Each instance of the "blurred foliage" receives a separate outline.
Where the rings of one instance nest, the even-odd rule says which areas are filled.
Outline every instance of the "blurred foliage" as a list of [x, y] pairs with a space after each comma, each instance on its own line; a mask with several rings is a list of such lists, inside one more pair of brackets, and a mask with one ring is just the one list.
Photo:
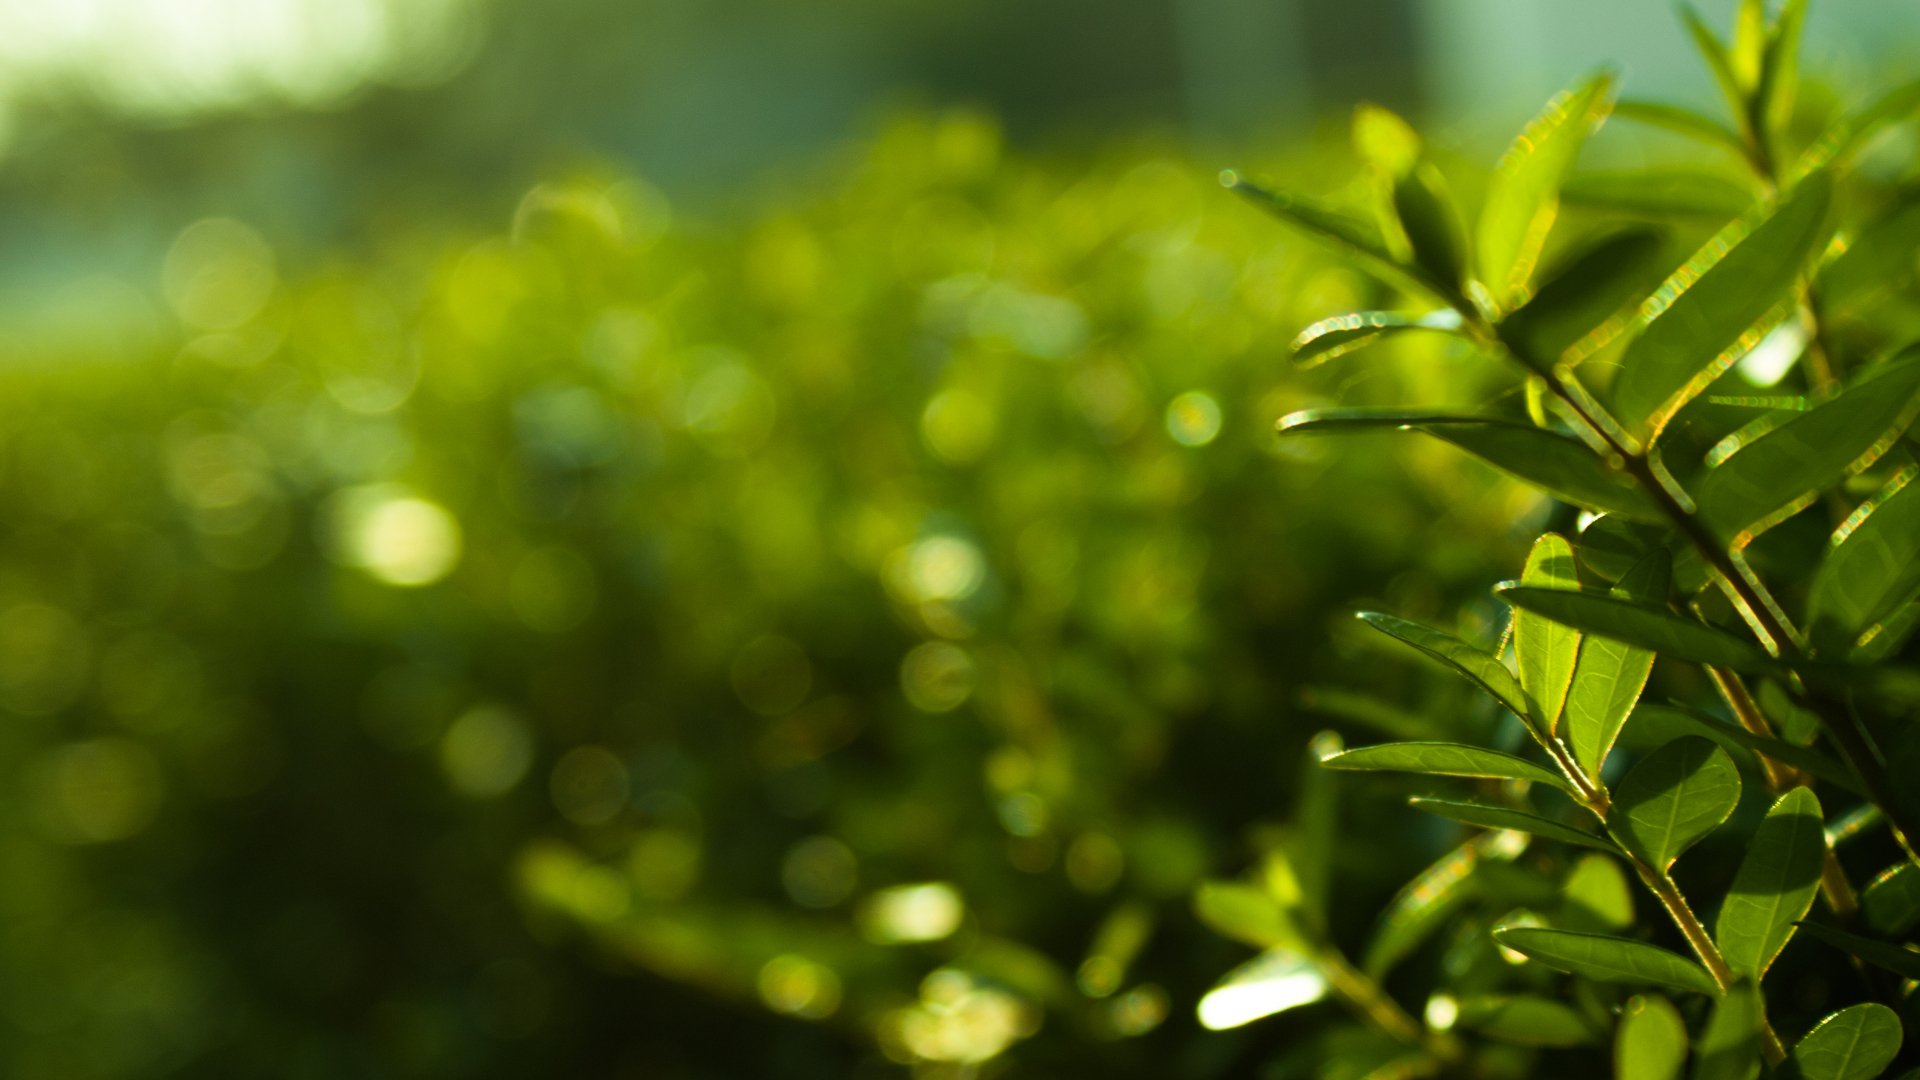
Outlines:
[[[1374, 644], [1330, 622], [1360, 599], [1412, 615], [1500, 617], [1484, 586], [1546, 521], [1552, 504], [1445, 449], [1387, 454], [1273, 441], [1272, 417], [1330, 400], [1482, 398], [1488, 378], [1451, 337], [1407, 334], [1363, 369], [1286, 372], [1286, 341], [1301, 322], [1388, 299], [1379, 287], [1259, 218], [1178, 157], [1136, 145], [1089, 163], [1008, 156], [992, 123], [963, 113], [894, 123], [825, 191], [795, 194], [735, 228], [685, 218], [642, 180], [590, 172], [533, 189], [503, 229], [472, 236], [399, 223], [356, 260], [292, 266], [244, 222], [212, 217], [181, 230], [149, 290], [109, 289], [113, 318], [14, 338], [0, 441], [0, 911], [0, 1070], [9, 1076], [674, 1076], [1241, 1075], [1317, 1022], [1309, 1017], [1200, 1039], [1193, 1004], [1236, 954], [1191, 919], [1188, 891], [1272, 848], [1291, 793], [1313, 710], [1392, 730], [1398, 714], [1314, 686], [1364, 681], [1385, 702], [1468, 702], [1444, 677], [1377, 662]], [[1335, 931], [1353, 932], [1446, 837], [1364, 808], [1349, 826], [1395, 842], [1340, 845]], [[1288, 163], [1306, 181], [1347, 155], [1328, 149]]]

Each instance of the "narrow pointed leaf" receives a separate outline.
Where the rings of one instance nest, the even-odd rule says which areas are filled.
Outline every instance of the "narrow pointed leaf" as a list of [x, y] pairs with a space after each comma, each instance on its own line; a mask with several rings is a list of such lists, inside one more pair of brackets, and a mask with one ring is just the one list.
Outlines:
[[1467, 239], [1458, 211], [1440, 173], [1430, 164], [1422, 163], [1394, 181], [1391, 194], [1393, 208], [1411, 247], [1415, 263], [1434, 279], [1458, 286], [1464, 282], [1467, 268]]
[[1230, 172], [1222, 175], [1224, 185], [1264, 210], [1338, 253], [1353, 258], [1377, 275], [1392, 284], [1412, 287], [1444, 300], [1450, 298], [1455, 291], [1443, 283], [1433, 280], [1417, 268], [1401, 264], [1389, 253], [1377, 229], [1365, 221], [1302, 196], [1271, 191]]
[[1586, 1019], [1571, 1007], [1550, 999], [1524, 995], [1474, 995], [1460, 1000], [1456, 1025], [1497, 1041], [1526, 1046], [1549, 1047], [1570, 1047], [1594, 1043], [1596, 1034]]
[[1721, 722], [1684, 710], [1667, 706], [1641, 704], [1634, 714], [1643, 717], [1640, 723], [1648, 723], [1657, 715], [1660, 729], [1676, 736], [1683, 734], [1705, 737], [1736, 753], [1743, 751], [1764, 755], [1856, 795], [1864, 795], [1859, 782], [1844, 765], [1819, 751], [1789, 743], [1777, 738], [1756, 735], [1734, 724]]
[[1732, 71], [1743, 94], [1750, 93], [1759, 85], [1767, 40], [1768, 21], [1765, 0], [1739, 0], [1736, 7], [1734, 34], [1727, 53]]
[[1612, 853], [1617, 849], [1603, 836], [1531, 813], [1503, 806], [1469, 801], [1428, 798], [1413, 798], [1408, 804], [1419, 810], [1465, 824], [1486, 828], [1518, 831], [1543, 838]]
[[1663, 987], [1709, 995], [1718, 994], [1718, 986], [1706, 968], [1669, 950], [1631, 939], [1535, 927], [1501, 927], [1492, 931], [1496, 942], [1557, 970], [1610, 983]]
[[1572, 505], [1640, 520], [1658, 520], [1659, 510], [1624, 474], [1609, 469], [1593, 451], [1579, 441], [1541, 429], [1504, 424], [1451, 422], [1421, 426], [1428, 434], [1468, 451], [1509, 476], [1540, 488]]
[[1492, 423], [1525, 428], [1522, 423], [1461, 412], [1437, 411], [1412, 411], [1398, 408], [1334, 407], [1300, 410], [1284, 415], [1276, 424], [1276, 433], [1284, 435], [1309, 434], [1346, 434], [1386, 430], [1417, 430], [1432, 425]]
[[1614, 1045], [1615, 1080], [1679, 1080], [1688, 1049], [1688, 1036], [1684, 1021], [1676, 1008], [1665, 998], [1656, 994], [1642, 994], [1631, 997], [1623, 1007]]
[[1462, 325], [1458, 313], [1449, 309], [1416, 316], [1374, 311], [1353, 313], [1324, 319], [1307, 327], [1290, 343], [1294, 359], [1301, 367], [1313, 367], [1374, 343], [1385, 337], [1411, 332], [1434, 332], [1460, 334]]
[[1438, 742], [1401, 742], [1357, 748], [1323, 758], [1320, 764], [1329, 769], [1360, 771], [1385, 771], [1447, 776], [1510, 779], [1541, 783], [1566, 789], [1569, 782], [1557, 773], [1509, 754], [1462, 744]]
[[1852, 954], [1869, 963], [1895, 973], [1907, 979], [1920, 980], [1920, 953], [1890, 942], [1838, 930], [1820, 923], [1804, 921], [1799, 924], [1802, 931], [1836, 948]]
[[1883, 1004], [1865, 1003], [1843, 1009], [1824, 1018], [1792, 1047], [1790, 1058], [1798, 1080], [1869, 1080], [1880, 1075], [1898, 1054], [1903, 1040], [1903, 1030], [1898, 1014]]
[[[1650, 674], [1655, 656], [1654, 652], [1605, 637], [1589, 635], [1582, 638], [1564, 710], [1565, 736], [1576, 762], [1590, 778], [1597, 779], [1611, 749], [1636, 704]], [[1649, 607], [1663, 603], [1669, 590], [1670, 559], [1664, 549], [1655, 549], [1628, 571], [1610, 595]]]
[[1478, 276], [1503, 309], [1525, 294], [1536, 262], [1558, 210], [1558, 189], [1590, 132], [1605, 118], [1615, 91], [1616, 79], [1611, 72], [1599, 73], [1555, 97], [1526, 127], [1499, 162], [1489, 184], [1476, 235]]
[[1741, 786], [1737, 769], [1726, 752], [1703, 738], [1686, 737], [1673, 741], [1637, 763], [1615, 788], [1607, 825], [1621, 843], [1663, 872], [1682, 854], [1724, 821], [1738, 804]]
[[1720, 173], [1685, 167], [1663, 167], [1621, 171], [1584, 172], [1568, 178], [1562, 192], [1567, 204], [1589, 209], [1663, 220], [1694, 221], [1722, 225], [1752, 210], [1756, 197], [1751, 188]]
[[1638, 100], [1623, 100], [1615, 104], [1613, 112], [1619, 118], [1662, 128], [1732, 152], [1744, 161], [1745, 148], [1739, 135], [1723, 123], [1703, 114], [1684, 107], [1666, 103]]
[[1583, 592], [1537, 589], [1510, 582], [1496, 586], [1496, 594], [1512, 605], [1530, 610], [1577, 628], [1590, 635], [1598, 635], [1650, 650], [1672, 659], [1724, 667], [1743, 672], [1765, 672], [1773, 667], [1773, 661], [1756, 647], [1720, 630], [1666, 611], [1609, 596]]
[[1844, 251], [1821, 269], [1818, 280], [1822, 301], [1828, 310], [1856, 309], [1910, 282], [1916, 273], [1915, 251], [1920, 248], [1920, 188], [1908, 188], [1890, 209], [1856, 229], [1847, 239]]
[[1874, 461], [1920, 413], [1920, 351], [1911, 351], [1896, 361], [1881, 365], [1832, 400], [1799, 414], [1744, 446], [1706, 473], [1695, 493], [1700, 515], [1724, 539], [1730, 541], [1751, 527], [1769, 523], [1811, 501], [1821, 490]]
[[1510, 858], [1521, 850], [1524, 841], [1507, 833], [1481, 834], [1435, 862], [1401, 888], [1385, 908], [1361, 961], [1364, 972], [1377, 980], [1382, 977], [1438, 930], [1471, 894], [1470, 882], [1474, 872], [1487, 858]]
[[[1571, 681], [1580, 645], [1580, 632], [1520, 609], [1514, 615], [1514, 641], [1519, 675], [1536, 728], [1548, 736], [1555, 732]], [[1549, 532], [1536, 540], [1523, 571], [1522, 583], [1539, 588], [1576, 589], [1580, 586], [1572, 548], [1563, 537]]]
[[1867, 144], [1886, 125], [1906, 120], [1920, 105], [1920, 79], [1895, 88], [1839, 121], [1800, 156], [1788, 177], [1790, 181], [1822, 168], [1843, 163]]
[[1835, 532], [1814, 577], [1809, 598], [1809, 638], [1821, 652], [1844, 653], [1866, 629], [1885, 618], [1920, 587], [1920, 481], [1920, 469], [1908, 468], [1896, 475], [1875, 497], [1858, 509]]
[[1791, 119], [1799, 81], [1798, 63], [1807, 5], [1806, 0], [1785, 0], [1766, 41], [1755, 95], [1758, 105], [1756, 111], [1763, 129], [1772, 137], [1785, 128]]
[[1616, 232], [1584, 249], [1553, 270], [1532, 297], [1502, 322], [1500, 331], [1525, 361], [1537, 368], [1551, 367], [1570, 348], [1609, 327], [1628, 306], [1639, 303], [1658, 281], [1658, 257], [1664, 246], [1662, 236], [1651, 229], [1632, 228]]
[[1763, 1003], [1756, 987], [1747, 981], [1734, 984], [1717, 1003], [1698, 1041], [1693, 1080], [1753, 1080], [1760, 1075], [1762, 1035], [1764, 1020]]
[[1524, 693], [1518, 681], [1498, 658], [1459, 639], [1413, 622], [1380, 613], [1362, 612], [1358, 617], [1372, 627], [1411, 646], [1447, 666], [1488, 693], [1517, 716], [1524, 718], [1526, 714]]
[[1760, 338], [1759, 332], [1790, 310], [1800, 272], [1824, 237], [1831, 182], [1823, 173], [1810, 176], [1780, 202], [1728, 226], [1665, 283], [1641, 309], [1641, 331], [1627, 347], [1612, 394], [1617, 411], [1635, 432], [1644, 436], [1658, 433], [1677, 410], [1700, 392]]
[[1755, 833], [1715, 923], [1714, 938], [1734, 973], [1759, 981], [1794, 932], [1794, 925], [1811, 907], [1827, 849], [1820, 803], [1809, 788], [1796, 788], [1777, 800]]
[[1920, 924], [1920, 865], [1904, 860], [1874, 878], [1861, 893], [1861, 910], [1869, 927], [1878, 933], [1896, 937], [1904, 935]]
[[1684, 25], [1731, 108], [1738, 114], [1743, 108], [1743, 95], [1727, 48], [1691, 6], [1683, 3], [1678, 7]]

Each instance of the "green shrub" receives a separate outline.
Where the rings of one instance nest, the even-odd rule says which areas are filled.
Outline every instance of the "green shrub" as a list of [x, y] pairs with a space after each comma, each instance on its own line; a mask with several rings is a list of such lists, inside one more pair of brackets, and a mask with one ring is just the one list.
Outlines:
[[[1245, 881], [1207, 883], [1195, 896], [1201, 919], [1263, 953], [1225, 978], [1201, 1005], [1202, 1020], [1222, 1028], [1331, 997], [1350, 1007], [1351, 1022], [1326, 1025], [1283, 1075], [1606, 1076], [1605, 1046], [1618, 1078], [1693, 1077], [1868, 1078], [1898, 1067], [1920, 957], [1911, 944], [1920, 921], [1919, 685], [1903, 650], [1920, 613], [1920, 461], [1907, 430], [1920, 412], [1920, 347], [1908, 345], [1920, 204], [1883, 163], [1860, 165], [1872, 136], [1920, 104], [1920, 83], [1842, 113], [1796, 102], [1796, 57], [1805, 3], [1742, 2], [1729, 45], [1682, 11], [1732, 109], [1732, 124], [1677, 107], [1616, 100], [1617, 77], [1601, 72], [1555, 98], [1498, 162], [1471, 230], [1410, 127], [1377, 108], [1359, 112], [1354, 139], [1370, 168], [1375, 220], [1226, 176], [1230, 187], [1398, 288], [1410, 308], [1326, 318], [1294, 339], [1295, 358], [1315, 365], [1390, 337], [1446, 335], [1508, 374], [1491, 407], [1309, 408], [1279, 420], [1286, 442], [1391, 429], [1428, 435], [1552, 496], [1563, 508], [1513, 579], [1493, 589], [1512, 617], [1473, 620], [1460, 636], [1391, 614], [1362, 612], [1363, 623], [1471, 683], [1480, 708], [1380, 709], [1409, 739], [1349, 749], [1324, 736], [1325, 768], [1419, 775], [1412, 808], [1467, 827], [1466, 839], [1400, 890], [1356, 952], [1330, 922], [1328, 866], [1354, 838], [1333, 823], [1329, 777], [1300, 792], [1293, 833]], [[1685, 171], [1584, 175], [1572, 171], [1590, 134], [1607, 118], [1665, 128], [1700, 146]], [[1715, 211], [1733, 219], [1703, 238], [1678, 224]]]

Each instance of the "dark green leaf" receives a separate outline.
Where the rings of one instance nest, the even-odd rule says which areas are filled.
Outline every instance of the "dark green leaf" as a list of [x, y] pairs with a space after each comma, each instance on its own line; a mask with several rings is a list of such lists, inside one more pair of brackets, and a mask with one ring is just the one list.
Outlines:
[[1734, 973], [1759, 981], [1794, 932], [1794, 924], [1806, 914], [1817, 890], [1827, 846], [1820, 804], [1810, 789], [1798, 787], [1777, 799], [1752, 839], [1714, 926], [1714, 938]]
[[1904, 120], [1920, 106], [1920, 79], [1900, 86], [1839, 121], [1796, 161], [1789, 179], [1809, 174], [1815, 170], [1843, 163], [1864, 146], [1886, 125]]
[[1622, 100], [1615, 105], [1613, 114], [1623, 119], [1658, 127], [1731, 151], [1744, 162], [1745, 147], [1739, 135], [1721, 122], [1687, 108], [1666, 103], [1637, 100]]
[[1831, 182], [1824, 174], [1814, 174], [1778, 203], [1729, 225], [1667, 281], [1642, 308], [1640, 334], [1627, 346], [1612, 394], [1616, 409], [1632, 430], [1644, 437], [1656, 436], [1681, 406], [1700, 392], [1758, 340], [1757, 332], [1790, 311], [1801, 271], [1824, 237]]
[[1843, 656], [1865, 630], [1884, 619], [1920, 589], [1920, 482], [1920, 469], [1903, 469], [1837, 529], [1813, 578], [1809, 600], [1809, 636], [1817, 650]]
[[1579, 342], [1604, 329], [1625, 309], [1643, 299], [1659, 278], [1658, 258], [1664, 246], [1661, 235], [1653, 230], [1636, 228], [1615, 232], [1578, 252], [1550, 272], [1531, 299], [1501, 322], [1502, 334], [1522, 359], [1536, 368], [1548, 368]]
[[1462, 999], [1458, 1004], [1457, 1025], [1498, 1041], [1527, 1046], [1564, 1047], [1583, 1045], [1595, 1041], [1596, 1034], [1581, 1014], [1568, 1006], [1546, 998], [1520, 995], [1474, 995]]
[[1362, 612], [1357, 616], [1372, 627], [1411, 646], [1447, 666], [1491, 695], [1518, 717], [1526, 717], [1524, 693], [1515, 677], [1497, 657], [1449, 635], [1410, 621], [1379, 613]]
[[1615, 1080], [1678, 1080], [1688, 1051], [1688, 1036], [1683, 1018], [1668, 1000], [1656, 994], [1641, 994], [1630, 998], [1623, 1007], [1615, 1041]]
[[1877, 1003], [1865, 1003], [1843, 1009], [1824, 1018], [1793, 1047], [1790, 1060], [1799, 1080], [1869, 1080], [1880, 1075], [1898, 1054], [1903, 1040], [1903, 1032], [1899, 1017], [1892, 1009]]
[[1756, 107], [1753, 111], [1757, 118], [1759, 128], [1771, 140], [1790, 122], [1798, 86], [1798, 61], [1807, 5], [1806, 0], [1785, 0], [1767, 37], [1755, 93]]
[[1531, 121], [1501, 159], [1489, 183], [1476, 234], [1478, 276], [1502, 309], [1525, 295], [1534, 267], [1557, 212], [1559, 186], [1590, 132], [1606, 116], [1617, 83], [1613, 74], [1603, 71], [1555, 97], [1538, 116]]
[[1915, 251], [1920, 248], [1920, 188], [1907, 188], [1891, 208], [1848, 235], [1843, 252], [1822, 268], [1818, 280], [1825, 310], [1840, 311], [1862, 307], [1911, 281], [1920, 267]]
[[1524, 429], [1529, 426], [1516, 422], [1461, 412], [1435, 411], [1412, 412], [1399, 408], [1335, 407], [1301, 410], [1285, 415], [1276, 423], [1276, 433], [1284, 435], [1307, 434], [1346, 434], [1386, 430], [1422, 430], [1426, 425], [1445, 424], [1505, 424]]
[[1615, 788], [1608, 826], [1618, 840], [1657, 869], [1665, 871], [1686, 850], [1724, 822], [1738, 804], [1741, 787], [1737, 769], [1724, 751], [1703, 738], [1687, 737], [1673, 741], [1637, 763]]
[[1710, 995], [1720, 990], [1710, 973], [1699, 964], [1660, 947], [1631, 939], [1534, 927], [1501, 927], [1492, 931], [1496, 942], [1557, 970], [1606, 982], [1633, 985], [1652, 985]]
[[1222, 174], [1223, 185], [1338, 253], [1352, 258], [1389, 283], [1413, 288], [1449, 302], [1455, 291], [1444, 283], [1433, 280], [1417, 268], [1400, 264], [1387, 250], [1377, 230], [1365, 221], [1302, 196], [1274, 192], [1250, 182], [1230, 171]]
[[1741, 727], [1681, 709], [1668, 706], [1642, 704], [1634, 712], [1643, 722], [1658, 717], [1658, 727], [1671, 737], [1686, 734], [1708, 738], [1735, 753], [1742, 751], [1764, 755], [1855, 794], [1862, 794], [1859, 781], [1839, 762], [1815, 750], [1770, 737], [1753, 734]]
[[1747, 185], [1714, 172], [1685, 168], [1666, 167], [1624, 171], [1587, 172], [1568, 178], [1562, 194], [1568, 205], [1647, 218], [1698, 221], [1719, 225], [1745, 214], [1754, 206], [1755, 194]]
[[1519, 831], [1540, 837], [1612, 853], [1616, 850], [1610, 841], [1603, 836], [1531, 813], [1504, 806], [1467, 801], [1426, 798], [1414, 798], [1408, 802], [1416, 809], [1462, 823], [1485, 828]]
[[[1514, 644], [1520, 679], [1536, 729], [1546, 736], [1554, 735], [1572, 678], [1582, 639], [1579, 631], [1522, 610], [1514, 614]], [[1527, 586], [1557, 589], [1579, 589], [1579, 583], [1572, 547], [1559, 534], [1549, 533], [1538, 538], [1530, 551], [1521, 579]]]
[[1468, 259], [1466, 233], [1457, 209], [1441, 175], [1432, 165], [1423, 163], [1394, 181], [1391, 192], [1393, 209], [1408, 239], [1415, 263], [1434, 279], [1458, 286], [1464, 282]]
[[[1565, 707], [1565, 738], [1577, 764], [1592, 778], [1597, 779], [1608, 754], [1644, 688], [1654, 661], [1654, 652], [1611, 639], [1592, 635], [1583, 637]], [[1655, 549], [1626, 573], [1610, 595], [1647, 606], [1663, 603], [1669, 587], [1670, 561], [1664, 549]]]
[[1920, 953], [1892, 943], [1838, 930], [1820, 923], [1802, 921], [1799, 925], [1802, 930], [1834, 947], [1852, 954], [1868, 962], [1909, 979], [1920, 980]]
[[1574, 591], [1537, 589], [1510, 582], [1496, 586], [1496, 594], [1514, 606], [1530, 610], [1577, 628], [1588, 634], [1606, 637], [1653, 651], [1668, 658], [1724, 667], [1743, 672], [1765, 672], [1774, 666], [1773, 661], [1757, 648], [1721, 630], [1665, 611], [1609, 596]]
[[1457, 312], [1447, 309], [1418, 316], [1411, 316], [1388, 312], [1361, 312], [1327, 318], [1310, 325], [1293, 340], [1291, 347], [1295, 361], [1303, 367], [1313, 367], [1371, 344], [1383, 337], [1409, 332], [1436, 332], [1456, 334], [1461, 333], [1461, 321]]
[[1693, 1080], [1752, 1080], [1760, 1074], [1762, 1035], [1764, 1020], [1763, 1003], [1756, 986], [1744, 981], [1731, 986], [1716, 1005], [1698, 1042]]
[[1659, 509], [1622, 473], [1610, 469], [1591, 449], [1574, 439], [1537, 428], [1491, 423], [1448, 422], [1424, 424], [1421, 429], [1478, 457], [1508, 475], [1539, 488], [1573, 505], [1641, 520], [1658, 519]]
[[1709, 471], [1697, 486], [1696, 499], [1701, 517], [1727, 542], [1761, 529], [1811, 502], [1822, 490], [1877, 458], [1920, 412], [1920, 352], [1910, 352], [1898, 360], [1878, 366], [1834, 399], [1791, 418], [1736, 450]]
[[1438, 742], [1401, 742], [1357, 748], [1322, 759], [1321, 764], [1330, 769], [1361, 771], [1386, 771], [1464, 777], [1501, 778], [1543, 783], [1565, 789], [1569, 785], [1564, 777], [1543, 767], [1508, 754], [1461, 744]]
[[1896, 937], [1904, 935], [1920, 924], [1920, 866], [1904, 859], [1875, 877], [1861, 893], [1861, 909], [1869, 926], [1878, 933]]

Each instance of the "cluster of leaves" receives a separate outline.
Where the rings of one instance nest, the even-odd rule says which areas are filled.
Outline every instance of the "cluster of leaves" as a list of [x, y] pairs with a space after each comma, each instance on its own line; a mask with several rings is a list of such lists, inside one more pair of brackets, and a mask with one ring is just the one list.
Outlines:
[[[1920, 759], [1914, 676], [1901, 653], [1920, 611], [1920, 458], [1907, 430], [1920, 412], [1920, 349], [1901, 341], [1920, 220], [1912, 193], [1876, 180], [1860, 163], [1874, 133], [1920, 105], [1920, 83], [1836, 116], [1794, 101], [1803, 3], [1744, 0], [1730, 45], [1683, 13], [1732, 109], [1733, 124], [1677, 107], [1616, 101], [1616, 77], [1602, 72], [1553, 99], [1498, 163], [1471, 231], [1414, 132], [1390, 113], [1363, 108], [1354, 135], [1375, 181], [1377, 222], [1227, 177], [1228, 183], [1293, 226], [1341, 250], [1431, 307], [1327, 318], [1296, 338], [1295, 356], [1312, 365], [1396, 334], [1447, 334], [1514, 373], [1513, 410], [1313, 409], [1280, 420], [1283, 437], [1387, 428], [1425, 433], [1553, 496], [1566, 527], [1538, 536], [1518, 578], [1493, 590], [1513, 613], [1498, 641], [1481, 644], [1393, 615], [1363, 612], [1365, 624], [1455, 672], [1499, 707], [1499, 721], [1433, 715], [1424, 738], [1324, 752], [1325, 768], [1473, 779], [1476, 791], [1414, 797], [1413, 808], [1479, 831], [1399, 892], [1354, 966], [1324, 926], [1325, 871], [1328, 797], [1304, 796], [1297, 839], [1271, 856], [1257, 883], [1212, 883], [1197, 893], [1199, 915], [1227, 934], [1270, 951], [1213, 992], [1246, 997], [1255, 1015], [1334, 996], [1357, 1015], [1319, 1050], [1318, 1076], [1527, 1076], [1591, 1070], [1598, 1055], [1557, 1052], [1612, 1041], [1617, 1078], [1679, 1077], [1726, 1080], [1769, 1074], [1813, 1080], [1860, 1080], [1901, 1070], [1920, 972], [1920, 807], [1911, 782]], [[1741, 163], [1751, 203], [1670, 271], [1673, 223], [1699, 207], [1670, 172], [1597, 184], [1572, 171], [1586, 141], [1608, 116], [1661, 126]], [[1386, 982], [1436, 938], [1443, 943], [1416, 1019]], [[1609, 200], [1615, 218], [1572, 238], [1553, 229], [1563, 201]]]

